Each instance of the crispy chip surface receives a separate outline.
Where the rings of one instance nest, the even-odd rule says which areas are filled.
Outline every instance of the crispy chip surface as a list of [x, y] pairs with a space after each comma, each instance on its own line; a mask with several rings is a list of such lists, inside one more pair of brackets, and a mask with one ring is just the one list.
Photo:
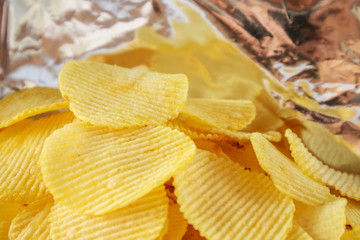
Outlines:
[[160, 234], [167, 219], [168, 209], [168, 201], [163, 185], [156, 188], [149, 193], [127, 206], [107, 215], [101, 216], [90, 216], [82, 215], [64, 206], [57, 202], [52, 209], [49, 217], [50, 227], [50, 235], [52, 240], [65, 239], [100, 239], [107, 240], [120, 239], [125, 240], [150, 239], [156, 239]]
[[25, 206], [22, 204], [14, 203], [10, 203], [0, 202], [0, 239], [8, 240], [8, 234], [10, 226], [12, 220]]
[[293, 221], [292, 229], [291, 230], [288, 234], [286, 238], [286, 240], [310, 240], [314, 239], [299, 225], [296, 221]]
[[116, 128], [162, 124], [172, 119], [176, 118], [186, 101], [188, 89], [188, 81], [185, 75], [181, 74], [165, 74], [137, 69], [129, 69], [96, 62], [84, 61], [70, 61], [64, 65], [59, 75], [59, 84], [60, 90], [63, 95], [70, 103], [70, 110], [80, 119], [94, 125], [103, 126], [109, 126]]
[[261, 173], [247, 171], [244, 168], [228, 159], [222, 158], [213, 153], [199, 149], [194, 159], [182, 170], [178, 172], [174, 177], [175, 192], [181, 210], [184, 214], [185, 219], [197, 229], [208, 239], [284, 239], [291, 227], [294, 210], [294, 206], [291, 199], [277, 190], [273, 185], [270, 179]]
[[256, 112], [254, 104], [248, 100], [236, 100], [216, 99], [190, 98], [188, 98], [184, 107], [181, 111], [183, 117], [185, 117], [187, 122], [190, 122], [194, 125], [203, 125], [211, 127], [222, 128], [233, 130], [240, 130], [247, 126], [255, 117]]
[[303, 172], [317, 180], [327, 185], [332, 186], [342, 194], [342, 195], [347, 196], [356, 200], [360, 200], [360, 174], [353, 174], [336, 170], [324, 164], [309, 152], [307, 148], [304, 145], [299, 137], [289, 129], [286, 129], [285, 135], [289, 142], [292, 155], [295, 161]]
[[199, 232], [198, 230], [194, 229], [194, 227], [190, 224], [188, 224], [186, 233], [184, 234], [186, 235], [184, 235], [182, 240], [206, 240], [206, 238], [202, 237]]
[[348, 204], [347, 204], [345, 213], [346, 213], [347, 224], [349, 224], [352, 228], [359, 227], [360, 227], [360, 202], [350, 199], [348, 199]]
[[46, 138], [55, 130], [74, 120], [74, 115], [70, 112], [63, 112], [50, 115], [37, 120], [24, 120], [14, 125], [8, 127], [0, 132], [0, 200], [11, 202], [23, 203], [25, 204], [30, 203], [36, 199], [43, 197], [47, 192], [41, 176], [39, 161], [41, 151]]
[[296, 166], [297, 165], [284, 155], [273, 145], [260, 134], [258, 133], [254, 133], [251, 138], [251, 142], [261, 166], [270, 176], [276, 187], [282, 192], [295, 199], [304, 203], [312, 205], [322, 204], [334, 200], [335, 196], [331, 195], [329, 189], [325, 186], [306, 175]]
[[35, 115], [46, 112], [61, 109], [68, 108], [68, 103], [61, 95], [58, 89], [53, 88], [41, 87], [30, 88], [21, 90], [8, 95], [0, 100], [0, 128], [6, 127], [18, 122], [29, 117], [35, 116]]
[[346, 229], [344, 233], [341, 237], [341, 240], [355, 240], [360, 239], [360, 227], [355, 227], [355, 228], [347, 230]]
[[162, 239], [167, 240], [181, 240], [183, 237], [187, 229], [188, 224], [186, 220], [184, 218], [182, 213], [180, 212], [179, 205], [175, 203], [170, 202], [168, 212], [168, 217], [169, 225], [166, 233], [163, 237]]
[[156, 187], [164, 183], [178, 170], [184, 167], [194, 156], [196, 148], [190, 138], [178, 131], [162, 126], [134, 127], [114, 131], [108, 128], [95, 126], [85, 123], [72, 123], [57, 131], [47, 139], [41, 157], [41, 165], [44, 182], [57, 201], [82, 213], [100, 215], [111, 212], [128, 204], [146, 194]]
[[44, 240], [49, 239], [49, 233], [48, 216], [52, 207], [54, 202], [52, 196], [49, 195], [32, 203], [25, 208], [17, 214], [15, 218], [12, 220], [9, 232], [9, 239], [12, 240], [19, 239], [23, 239]]
[[345, 230], [345, 225], [346, 221], [345, 216], [345, 209], [347, 202], [345, 198], [339, 198], [334, 201], [325, 204], [320, 206], [312, 206], [304, 204], [299, 202], [295, 202], [296, 211], [294, 217], [295, 221], [314, 239], [325, 240], [335, 240], [341, 237]]

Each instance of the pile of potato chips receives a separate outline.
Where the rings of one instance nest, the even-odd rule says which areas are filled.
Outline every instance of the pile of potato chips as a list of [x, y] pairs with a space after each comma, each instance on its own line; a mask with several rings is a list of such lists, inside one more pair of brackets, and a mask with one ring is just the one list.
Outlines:
[[59, 90], [42, 87], [20, 90], [0, 100], [0, 229], [0, 239], [185, 239], [272, 239], [360, 239], [360, 159], [343, 141], [315, 123], [292, 118], [298, 114], [279, 107], [264, 87], [268, 77], [229, 43], [222, 39], [189, 9], [183, 8], [193, 21], [204, 24], [197, 30], [204, 33], [196, 36], [180, 23], [174, 23], [176, 29], [180, 29], [176, 38], [171, 40], [160, 37], [150, 29], [139, 29], [136, 40], [114, 54], [92, 56], [89, 61], [71, 61], [65, 64], [59, 75]]

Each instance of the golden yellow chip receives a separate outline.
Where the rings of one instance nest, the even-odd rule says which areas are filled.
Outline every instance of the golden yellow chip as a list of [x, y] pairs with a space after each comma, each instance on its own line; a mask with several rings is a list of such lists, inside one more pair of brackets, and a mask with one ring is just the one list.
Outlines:
[[294, 219], [313, 239], [326, 240], [337, 240], [341, 237], [345, 230], [345, 225], [346, 221], [345, 216], [345, 209], [347, 202], [345, 198], [339, 198], [334, 201], [318, 206], [312, 206], [301, 203], [295, 201], [295, 205], [296, 209]]
[[126, 240], [149, 239], [156, 239], [160, 234], [167, 219], [168, 209], [168, 201], [163, 185], [156, 188], [149, 193], [127, 206], [107, 215], [101, 216], [90, 216], [82, 215], [58, 203], [56, 203], [52, 209], [49, 217], [50, 227], [50, 235], [52, 240], [65, 239], [95, 239], [110, 240], [117, 239]]
[[186, 232], [188, 223], [187, 222], [180, 211], [179, 206], [178, 204], [170, 202], [169, 207], [169, 211], [168, 215], [169, 225], [166, 233], [162, 239], [167, 240], [181, 240], [185, 233]]
[[43, 87], [33, 87], [35, 88], [24, 89], [13, 93], [6, 96], [0, 100], [0, 128], [6, 127], [18, 122], [29, 117], [31, 117], [41, 113], [47, 112], [60, 109], [68, 108], [69, 104], [61, 95], [58, 89]]
[[111, 212], [130, 203], [146, 194], [156, 187], [164, 183], [177, 171], [185, 166], [194, 156], [196, 149], [195, 145], [190, 138], [178, 131], [162, 126], [135, 127], [118, 130], [112, 130], [108, 128], [95, 126], [85, 123], [72, 123], [57, 131], [47, 139], [41, 158], [41, 168], [45, 184], [56, 200], [62, 204], [83, 213], [99, 215]]
[[0, 239], [8, 240], [8, 234], [10, 226], [12, 220], [25, 206], [22, 204], [14, 203], [10, 203], [0, 202]]
[[70, 112], [63, 112], [50, 115], [37, 120], [24, 120], [14, 125], [8, 127], [0, 132], [0, 200], [4, 201], [22, 203], [30, 203], [39, 198], [43, 197], [47, 191], [43, 182], [40, 170], [39, 160], [43, 145], [47, 137], [55, 130], [74, 120], [74, 115]]
[[255, 117], [256, 110], [254, 105], [251, 101], [245, 100], [236, 100], [214, 99], [189, 98], [186, 102], [185, 106], [181, 111], [181, 115], [184, 119], [185, 122], [189, 122], [189, 126], [190, 125], [198, 126], [196, 125], [227, 129], [232, 130], [240, 130], [247, 126]]
[[12, 220], [9, 232], [9, 239], [24, 239], [31, 240], [29, 239], [40, 240], [45, 240], [49, 239], [49, 231], [48, 216], [52, 207], [54, 202], [52, 197], [50, 195], [42, 199], [37, 200], [18, 213], [14, 219]]
[[346, 213], [347, 224], [351, 226], [350, 227], [354, 228], [356, 227], [360, 227], [360, 202], [350, 199], [348, 199], [348, 204], [347, 204], [345, 213]]
[[177, 117], [185, 102], [187, 97], [188, 87], [188, 81], [186, 76], [182, 74], [165, 74], [137, 69], [128, 69], [113, 65], [87, 61], [70, 61], [64, 65], [59, 75], [59, 84], [60, 90], [63, 95], [70, 103], [70, 110], [73, 111], [77, 118], [94, 125], [121, 128], [135, 126], [155, 125], [162, 124]]
[[360, 160], [359, 156], [348, 147], [346, 142], [342, 138], [341, 136], [333, 134], [328, 130], [324, 128], [321, 124], [310, 121], [304, 121], [303, 124], [305, 127], [301, 132], [301, 138], [304, 144], [309, 150], [309, 151], [325, 164], [337, 170], [356, 174], [360, 174]]
[[164, 238], [164, 236], [168, 230], [169, 224], [169, 219], [167, 218], [163, 226], [162, 231], [161, 229], [159, 236], [155, 239], [159, 240], [163, 240]]
[[360, 226], [356, 227], [352, 229], [346, 229], [344, 233], [341, 238], [341, 240], [356, 240], [360, 239]]
[[323, 183], [333, 187], [340, 192], [343, 196], [347, 196], [356, 200], [360, 200], [360, 174], [353, 174], [336, 170], [324, 164], [309, 152], [309, 151], [304, 145], [299, 137], [289, 129], [286, 129], [285, 135], [290, 143], [290, 147], [293, 157], [295, 161], [303, 172], [317, 180]]
[[286, 238], [286, 240], [312, 240], [313, 238], [295, 221], [293, 221], [292, 229], [291, 230], [288, 234]]
[[182, 240], [206, 240], [206, 238], [202, 237], [200, 234], [198, 230], [194, 229], [194, 227], [190, 224], [188, 224], [187, 229], [185, 235], [184, 235]]
[[322, 204], [334, 200], [335, 196], [331, 195], [329, 188], [318, 182], [317, 182], [302, 172], [296, 165], [296, 164], [289, 159], [284, 155], [274, 146], [259, 133], [254, 133], [251, 138], [251, 141], [261, 167], [269, 174], [274, 184], [280, 191], [301, 202], [312, 205]]
[[239, 165], [228, 159], [222, 158], [213, 153], [199, 149], [194, 159], [183, 169], [177, 172], [174, 178], [175, 193], [181, 210], [184, 214], [185, 219], [197, 229], [199, 230], [202, 235], [209, 239], [227, 239], [231, 240], [240, 239], [284, 239], [290, 230], [295, 209], [292, 199], [278, 191], [273, 185], [270, 179], [261, 173], [247, 171]]

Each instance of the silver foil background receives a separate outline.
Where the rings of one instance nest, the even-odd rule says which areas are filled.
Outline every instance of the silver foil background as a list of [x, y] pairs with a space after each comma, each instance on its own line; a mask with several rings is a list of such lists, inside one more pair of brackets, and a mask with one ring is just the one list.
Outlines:
[[[180, 0], [191, 4], [207, 17], [215, 27], [244, 51], [254, 60], [271, 72], [280, 83], [292, 82], [299, 94], [313, 99], [323, 106], [354, 108], [357, 113], [352, 119], [346, 120], [313, 111], [290, 101], [283, 101], [278, 98], [280, 104], [302, 112], [306, 118], [322, 123], [334, 133], [341, 135], [360, 150], [360, 92], [359, 88], [360, 74], [360, 0], [204, 0]], [[185, 17], [173, 1], [169, 0], [13, 0], [0, 0], [1, 5], [0, 58], [0, 98], [12, 91], [26, 87], [37, 85], [57, 87], [57, 74], [65, 61], [72, 59], [80, 59], [99, 52], [110, 51], [133, 39], [134, 30], [148, 24], [165, 36], [169, 36], [173, 33], [170, 18], [186, 21]], [[304, 90], [304, 81], [308, 84], [311, 94]]]

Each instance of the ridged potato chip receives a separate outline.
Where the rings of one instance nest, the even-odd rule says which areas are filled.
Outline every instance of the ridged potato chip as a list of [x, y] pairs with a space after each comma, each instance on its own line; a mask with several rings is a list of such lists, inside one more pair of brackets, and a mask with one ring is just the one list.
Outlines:
[[312, 240], [313, 238], [295, 221], [293, 221], [292, 229], [291, 230], [288, 234], [286, 238], [286, 240]]
[[318, 123], [310, 121], [303, 121], [303, 125], [306, 127], [301, 131], [301, 138], [304, 144], [309, 150], [309, 151], [325, 164], [332, 168], [337, 170], [356, 174], [360, 174], [360, 160], [359, 156], [348, 147], [346, 142], [342, 138], [341, 136], [333, 134]]
[[193, 157], [196, 151], [195, 145], [190, 138], [178, 131], [162, 126], [135, 127], [118, 130], [95, 126], [83, 122], [81, 123], [72, 123], [57, 131], [47, 139], [41, 157], [41, 168], [45, 184], [56, 200], [62, 204], [85, 214], [102, 215], [123, 207], [146, 194], [156, 187], [164, 183], [177, 171], [185, 166]]
[[8, 238], [8, 234], [10, 226], [12, 220], [25, 206], [22, 204], [14, 203], [10, 203], [0, 202], [0, 239], [7, 240]]
[[286, 129], [285, 135], [289, 142], [292, 155], [295, 161], [301, 170], [308, 175], [321, 182], [328, 185], [333, 187], [340, 192], [343, 196], [347, 196], [356, 200], [360, 200], [360, 174], [353, 174], [336, 170], [324, 164], [309, 152], [307, 148], [304, 145], [299, 137], [289, 129]]
[[168, 209], [168, 201], [163, 185], [156, 188], [149, 193], [127, 206], [107, 215], [101, 216], [92, 216], [82, 215], [64, 206], [57, 202], [52, 209], [49, 217], [50, 227], [50, 236], [52, 240], [65, 239], [94, 239], [111, 240], [116, 239], [127, 240], [148, 239], [150, 240], [158, 238], [167, 219]]
[[306, 204], [315, 205], [322, 204], [334, 200], [335, 196], [331, 195], [329, 188], [314, 180], [302, 172], [296, 165], [296, 164], [289, 159], [284, 155], [273, 145], [260, 134], [258, 133], [254, 133], [251, 138], [251, 142], [255, 151], [257, 157], [261, 166], [269, 175], [277, 189], [291, 197]]
[[0, 129], [11, 125], [29, 117], [34, 116], [38, 114], [55, 110], [68, 108], [69, 104], [61, 95], [58, 89], [53, 88], [41, 87], [35, 87], [33, 88], [23, 89], [10, 94], [6, 96], [0, 100]]
[[202, 237], [199, 232], [198, 230], [194, 229], [194, 227], [190, 224], [188, 224], [186, 233], [184, 234], [186, 235], [184, 235], [182, 240], [206, 240], [206, 238]]
[[60, 90], [63, 95], [70, 103], [69, 107], [79, 119], [94, 125], [111, 127], [116, 129], [127, 127], [163, 124], [172, 119], [176, 118], [186, 101], [188, 89], [188, 81], [186, 76], [182, 74], [165, 74], [137, 69], [128, 69], [113, 65], [87, 61], [76, 61], [75, 60], [66, 63], [59, 73], [59, 84]]
[[166, 233], [163, 237], [162, 239], [167, 240], [181, 240], [185, 233], [186, 232], [188, 223], [187, 222], [184, 218], [182, 213], [180, 212], [179, 205], [175, 203], [170, 202], [168, 212], [168, 219], [169, 223], [168, 228]]
[[348, 199], [348, 205], [347, 203], [345, 214], [346, 214], [347, 224], [351, 226], [351, 228], [360, 227], [360, 202], [350, 199]]
[[74, 120], [74, 115], [70, 112], [63, 112], [54, 114], [35, 120], [24, 120], [6, 128], [0, 132], [0, 200], [4, 201], [28, 204], [39, 198], [44, 197], [47, 191], [42, 179], [39, 162], [41, 152], [46, 138], [55, 130]]
[[198, 229], [202, 235], [209, 239], [227, 239], [231, 240], [240, 239], [259, 239], [263, 240], [268, 239], [284, 239], [290, 230], [295, 209], [292, 199], [278, 191], [273, 185], [270, 179], [261, 173], [247, 171], [244, 168], [228, 159], [222, 158], [213, 153], [199, 149], [193, 160], [182, 170], [176, 173], [174, 180], [175, 192], [180, 208], [188, 222]]
[[182, 117], [186, 119], [186, 121], [196, 126], [196, 125], [220, 128], [231, 130], [240, 130], [247, 126], [248, 124], [252, 122], [255, 117], [256, 112], [254, 104], [248, 100], [239, 100], [217, 99], [191, 98], [188, 98], [185, 105], [181, 111]]
[[29, 239], [38, 240], [45, 240], [49, 239], [49, 233], [48, 216], [52, 207], [54, 203], [52, 196], [49, 195], [30, 204], [26, 208], [19, 212], [16, 216], [12, 221], [9, 231], [9, 239], [12, 240], [18, 239], [22, 239], [31, 240]]
[[337, 240], [341, 237], [345, 230], [345, 225], [346, 221], [345, 216], [345, 209], [347, 202], [345, 198], [339, 198], [334, 201], [318, 206], [312, 206], [301, 203], [295, 201], [295, 206], [296, 210], [294, 216], [295, 221], [312, 237], [319, 240]]
[[344, 233], [341, 237], [341, 240], [356, 240], [360, 239], [360, 227], [356, 227], [352, 229], [346, 229]]

